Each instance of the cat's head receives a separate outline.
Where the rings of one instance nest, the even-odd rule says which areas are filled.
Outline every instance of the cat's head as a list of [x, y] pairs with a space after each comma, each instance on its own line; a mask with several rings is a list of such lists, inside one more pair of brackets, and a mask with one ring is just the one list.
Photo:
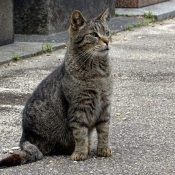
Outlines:
[[78, 51], [82, 53], [84, 52], [93, 54], [94, 55], [104, 56], [107, 55], [109, 49], [109, 45], [111, 38], [110, 30], [109, 29], [106, 20], [107, 22], [108, 14], [108, 9], [95, 18], [91, 20], [86, 20], [85, 18], [80, 11], [77, 10], [73, 11], [71, 18], [71, 25], [69, 29], [70, 38], [71, 46]]

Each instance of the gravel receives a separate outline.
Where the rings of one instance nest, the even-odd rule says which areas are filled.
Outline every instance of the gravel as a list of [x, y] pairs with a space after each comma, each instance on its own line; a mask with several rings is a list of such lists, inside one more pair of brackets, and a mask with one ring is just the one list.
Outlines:
[[[67, 175], [71, 174], [82, 175], [96, 174], [113, 175], [152, 175], [156, 174], [167, 175], [175, 174], [175, 100], [175, 23], [175, 19], [170, 19], [148, 26], [134, 29], [133, 31], [124, 31], [114, 35], [111, 51], [111, 59], [113, 67], [113, 86], [112, 109], [112, 117], [110, 135], [111, 146], [113, 154], [111, 158], [101, 158], [96, 156], [96, 134], [94, 134], [94, 141], [93, 149], [87, 160], [81, 162], [71, 161], [69, 156], [47, 156], [40, 161], [29, 164], [4, 169], [0, 169], [0, 175], [42, 175], [51, 174], [49, 175], [62, 174]], [[0, 139], [0, 158], [5, 157], [8, 153], [18, 149], [18, 144], [21, 133], [21, 112], [27, 99], [40, 81], [45, 77], [61, 63], [64, 57], [65, 49], [61, 49], [52, 53], [46, 54], [0, 66]]]

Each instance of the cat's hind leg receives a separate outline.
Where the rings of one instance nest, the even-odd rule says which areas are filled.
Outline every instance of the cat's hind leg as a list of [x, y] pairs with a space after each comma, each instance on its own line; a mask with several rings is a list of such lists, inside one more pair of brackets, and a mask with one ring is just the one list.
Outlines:
[[41, 152], [36, 146], [32, 144], [28, 141], [27, 141], [23, 143], [21, 147], [21, 150], [15, 152], [11, 155], [1, 160], [0, 161], [0, 168], [7, 167], [8, 167], [24, 164], [34, 162], [43, 158], [43, 154]]

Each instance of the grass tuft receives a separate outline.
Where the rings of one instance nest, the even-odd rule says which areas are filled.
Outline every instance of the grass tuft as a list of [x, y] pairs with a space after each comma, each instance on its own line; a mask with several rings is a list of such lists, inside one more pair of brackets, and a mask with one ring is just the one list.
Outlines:
[[12, 58], [14, 61], [18, 61], [19, 59], [19, 55], [14, 53], [12, 56]]
[[45, 52], [52, 52], [53, 50], [53, 49], [50, 43], [46, 41], [47, 42], [43, 43], [42, 47], [42, 51]]

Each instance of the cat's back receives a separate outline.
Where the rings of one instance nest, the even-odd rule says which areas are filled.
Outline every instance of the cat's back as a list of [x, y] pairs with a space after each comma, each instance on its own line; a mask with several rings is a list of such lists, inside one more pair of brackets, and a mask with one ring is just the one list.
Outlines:
[[64, 75], [64, 63], [59, 66], [51, 73], [44, 79], [41, 82], [36, 88], [29, 99], [26, 105], [26, 106], [33, 101], [38, 100], [36, 99], [45, 100], [51, 101], [53, 98], [52, 99], [53, 94], [59, 93], [59, 92], [61, 85], [61, 81]]
[[62, 91], [62, 80], [64, 76], [64, 63], [57, 68], [39, 84], [29, 99], [24, 108], [23, 113], [23, 121], [33, 124], [34, 123], [40, 127], [42, 122], [47, 126], [47, 124], [47, 123], [49, 119], [52, 123], [56, 122], [57, 118], [62, 116], [63, 117], [66, 110], [66, 106], [67, 104], [66, 100]]

